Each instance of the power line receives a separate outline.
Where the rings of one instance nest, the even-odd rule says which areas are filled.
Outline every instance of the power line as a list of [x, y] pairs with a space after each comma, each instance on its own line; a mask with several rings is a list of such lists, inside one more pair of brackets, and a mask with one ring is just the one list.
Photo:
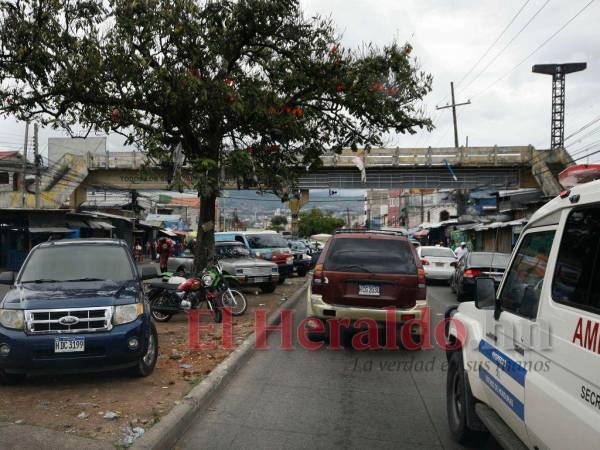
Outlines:
[[487, 70], [510, 46], [522, 33], [541, 12], [547, 5], [551, 0], [547, 0], [533, 15], [524, 25], [496, 55], [488, 63], [464, 88], [463, 90], [467, 89], [478, 79], [484, 74]]
[[[466, 74], [459, 80], [457, 84], [457, 89], [461, 84], [474, 70], [489, 53], [492, 49], [499, 41], [504, 35], [517, 18], [525, 8], [529, 4], [530, 0], [526, 0], [502, 31], [493, 42], [481, 56]], [[477, 77], [474, 78], [477, 79]]]
[[477, 94], [473, 96], [473, 98], [478, 97], [486, 92], [499, 82], [503, 80], [511, 74], [524, 63], [541, 49], [569, 25], [573, 21], [587, 9], [595, 0], [590, 0], [587, 4], [582, 7], [579, 11], [566, 22], [556, 31], [545, 40], [537, 47], [517, 64], [514, 67]]
[[583, 126], [565, 138], [565, 142], [573, 137], [586, 129], [590, 126], [599, 121], [600, 121], [600, 116], [598, 116], [598, 117], [594, 119], [587, 123]]

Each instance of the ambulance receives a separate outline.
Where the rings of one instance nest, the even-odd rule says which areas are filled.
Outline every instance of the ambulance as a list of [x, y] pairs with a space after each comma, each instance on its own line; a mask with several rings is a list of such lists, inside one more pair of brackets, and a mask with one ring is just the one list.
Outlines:
[[491, 433], [503, 448], [556, 449], [600, 449], [600, 166], [571, 166], [558, 177], [566, 190], [535, 213], [521, 234], [501, 283], [496, 291], [493, 278], [477, 278], [475, 300], [451, 307], [446, 313], [446, 338], [448, 363], [447, 382], [447, 412], [450, 431], [458, 442], [476, 444]]

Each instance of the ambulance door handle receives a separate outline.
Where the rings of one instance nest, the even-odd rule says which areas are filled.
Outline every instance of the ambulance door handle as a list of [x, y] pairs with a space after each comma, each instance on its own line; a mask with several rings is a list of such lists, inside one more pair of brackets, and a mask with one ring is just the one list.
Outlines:
[[514, 350], [518, 353], [524, 356], [524, 352], [525, 354], [524, 348], [517, 344], [518, 343], [513, 343], [514, 347]]
[[489, 337], [487, 338], [494, 340], [492, 341], [497, 342], [497, 336], [495, 334], [488, 332], [487, 334], [486, 332], [486, 337]]

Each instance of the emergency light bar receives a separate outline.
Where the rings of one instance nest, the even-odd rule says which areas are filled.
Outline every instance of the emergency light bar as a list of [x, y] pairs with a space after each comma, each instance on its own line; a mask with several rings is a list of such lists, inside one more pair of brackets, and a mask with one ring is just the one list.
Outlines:
[[565, 189], [569, 189], [577, 185], [600, 179], [600, 164], [583, 164], [581, 165], [574, 165], [569, 167], [561, 172], [558, 177], [559, 182]]

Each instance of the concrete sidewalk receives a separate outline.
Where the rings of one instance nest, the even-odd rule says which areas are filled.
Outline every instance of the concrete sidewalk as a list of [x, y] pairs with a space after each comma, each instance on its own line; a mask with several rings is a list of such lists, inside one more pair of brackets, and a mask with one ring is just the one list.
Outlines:
[[110, 443], [77, 436], [73, 434], [61, 432], [39, 427], [29, 425], [0, 422], [0, 449], [5, 449], [36, 450], [42, 449], [53, 450], [78, 450], [82, 449], [91, 450], [106, 450], [110, 449], [114, 450], [114, 446]]

